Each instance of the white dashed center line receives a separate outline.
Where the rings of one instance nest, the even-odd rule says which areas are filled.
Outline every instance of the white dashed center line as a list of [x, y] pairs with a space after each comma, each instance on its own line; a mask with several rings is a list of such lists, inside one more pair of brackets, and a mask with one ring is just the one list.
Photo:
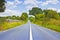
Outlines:
[[33, 40], [32, 34], [31, 23], [30, 26], [30, 40]]

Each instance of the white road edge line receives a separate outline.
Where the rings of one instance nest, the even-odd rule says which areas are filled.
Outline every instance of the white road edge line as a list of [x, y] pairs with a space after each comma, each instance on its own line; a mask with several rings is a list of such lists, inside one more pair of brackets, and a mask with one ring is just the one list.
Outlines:
[[32, 34], [31, 23], [30, 26], [30, 40], [33, 40]]

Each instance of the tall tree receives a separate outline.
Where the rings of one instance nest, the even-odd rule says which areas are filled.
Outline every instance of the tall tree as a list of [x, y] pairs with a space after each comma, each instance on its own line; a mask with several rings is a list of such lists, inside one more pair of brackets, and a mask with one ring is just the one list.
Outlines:
[[44, 16], [44, 14], [36, 14], [35, 16], [35, 20], [39, 20], [42, 21]]
[[57, 11], [51, 10], [44, 10], [45, 17], [50, 18], [58, 18], [58, 14]]
[[10, 18], [14, 20], [16, 19], [16, 16], [14, 15]]
[[5, 6], [5, 0], [0, 0], [0, 12], [4, 12], [6, 7]]
[[36, 13], [37, 14], [43, 13], [41, 8], [35, 7], [33, 7], [32, 10], [29, 10], [29, 15], [34, 15], [34, 17]]
[[28, 14], [26, 13], [22, 13], [21, 17], [19, 17], [23, 20], [27, 20], [28, 16]]

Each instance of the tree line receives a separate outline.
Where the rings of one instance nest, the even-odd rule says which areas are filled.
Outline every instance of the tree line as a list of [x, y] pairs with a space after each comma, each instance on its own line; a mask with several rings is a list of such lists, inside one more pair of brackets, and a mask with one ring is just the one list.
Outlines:
[[[54, 10], [50, 9], [46, 9], [42, 10], [42, 9], [37, 7], [33, 7], [30, 11], [29, 9], [29, 15], [31, 15], [35, 16], [35, 18], [34, 16], [35, 20], [39, 20], [43, 21], [41, 20], [47, 21], [51, 19], [51, 18], [56, 19], [60, 19], [60, 13]], [[33, 17], [30, 17], [31, 20], [33, 20]]]
[[29, 15], [34, 15], [30, 17], [29, 18], [32, 23], [33, 23], [41, 26], [47, 28], [54, 30], [58, 32], [60, 32], [60, 12], [58, 12], [54, 10], [50, 9], [46, 9], [42, 10], [42, 9], [37, 7], [33, 7], [30, 11], [29, 9]]
[[[21, 16], [17, 16], [13, 15], [11, 16], [0, 17], [0, 25], [1, 27], [4, 23], [8, 22], [9, 23], [11, 21], [15, 20], [27, 22], [28, 18], [28, 14], [26, 13], [22, 13], [22, 15]], [[9, 22], [9, 20], [10, 20], [10, 21]]]

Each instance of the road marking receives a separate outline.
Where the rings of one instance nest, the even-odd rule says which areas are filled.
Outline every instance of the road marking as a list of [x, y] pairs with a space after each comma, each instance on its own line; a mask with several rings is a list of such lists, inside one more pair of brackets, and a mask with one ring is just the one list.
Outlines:
[[30, 26], [30, 40], [33, 40], [32, 34], [31, 23]]

